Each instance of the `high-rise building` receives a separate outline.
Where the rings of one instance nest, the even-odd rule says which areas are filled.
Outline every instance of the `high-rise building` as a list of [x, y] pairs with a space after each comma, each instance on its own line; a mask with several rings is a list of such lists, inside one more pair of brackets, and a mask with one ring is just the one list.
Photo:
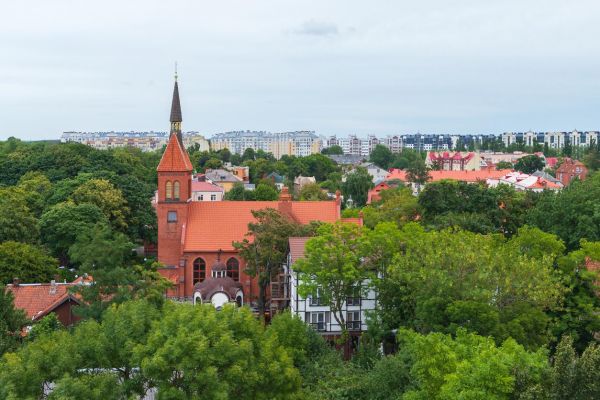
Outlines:
[[210, 141], [211, 145], [211, 149], [217, 151], [225, 148], [229, 149], [232, 153], [241, 154], [247, 149], [260, 150], [273, 154], [274, 157], [278, 159], [284, 155], [297, 156], [306, 156], [320, 152], [322, 147], [321, 140], [313, 131], [306, 131], [284, 132], [274, 133], [262, 131], [236, 131], [215, 134]]

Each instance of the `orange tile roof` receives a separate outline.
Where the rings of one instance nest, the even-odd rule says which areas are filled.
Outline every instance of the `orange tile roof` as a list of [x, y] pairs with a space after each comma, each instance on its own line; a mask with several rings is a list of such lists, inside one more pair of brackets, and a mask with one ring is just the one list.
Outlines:
[[229, 251], [234, 250], [232, 242], [237, 241], [242, 241], [248, 231], [248, 223], [255, 221], [251, 211], [269, 208], [277, 209], [303, 225], [312, 221], [334, 222], [340, 218], [338, 202], [334, 201], [222, 201], [220, 202], [193, 202], [189, 204], [187, 223], [185, 230], [184, 252], [205, 251], [213, 252], [218, 250]]
[[[430, 179], [429, 181], [433, 182], [447, 179], [452, 180], [456, 180], [469, 182], [484, 181], [487, 179], [497, 179], [513, 171], [509, 169], [500, 170], [490, 169], [482, 169], [475, 171], [429, 171]], [[407, 182], [406, 174], [407, 175], [406, 171], [397, 169], [392, 169], [386, 178], [386, 180], [392, 180], [396, 179]]]
[[158, 166], [156, 171], [163, 172], [190, 172], [194, 170], [191, 162], [187, 153], [180, 144], [176, 134], [172, 134]]
[[23, 309], [26, 313], [27, 317], [32, 320], [36, 320], [41, 318], [53, 310], [65, 301], [70, 298], [75, 301], [79, 302], [73, 295], [69, 294], [68, 289], [74, 285], [72, 284], [57, 283], [54, 287], [50, 283], [46, 284], [22, 284], [15, 286], [11, 284], [6, 286], [6, 289], [14, 294], [14, 302], [15, 308]]
[[307, 237], [290, 237], [289, 240], [290, 256], [292, 265], [299, 259], [304, 257], [305, 249], [306, 242], [311, 238]]

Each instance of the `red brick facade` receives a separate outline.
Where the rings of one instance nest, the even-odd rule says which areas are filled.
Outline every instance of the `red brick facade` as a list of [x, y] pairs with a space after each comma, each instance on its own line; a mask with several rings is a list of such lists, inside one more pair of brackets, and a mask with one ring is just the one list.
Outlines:
[[568, 158], [565, 158], [556, 171], [556, 178], [565, 186], [569, 185], [572, 180], [576, 179], [583, 180], [587, 177], [588, 171], [584, 164], [579, 161]]

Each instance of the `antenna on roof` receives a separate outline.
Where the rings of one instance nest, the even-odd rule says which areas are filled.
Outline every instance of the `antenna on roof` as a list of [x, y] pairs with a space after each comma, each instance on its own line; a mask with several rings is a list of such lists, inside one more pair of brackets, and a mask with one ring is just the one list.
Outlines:
[[177, 61], [175, 61], [174, 76], [176, 82], [178, 78], [177, 67]]

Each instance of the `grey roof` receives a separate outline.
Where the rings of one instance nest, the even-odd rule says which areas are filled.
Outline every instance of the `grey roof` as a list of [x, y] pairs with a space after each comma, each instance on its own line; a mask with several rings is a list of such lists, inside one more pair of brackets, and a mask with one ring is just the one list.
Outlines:
[[562, 182], [551, 175], [543, 171], [539, 170], [531, 174], [533, 176], [540, 177], [552, 182], [556, 184], [558, 184], [562, 185]]
[[229, 171], [222, 169], [213, 169], [211, 170], [206, 170], [205, 174], [205, 178], [214, 182], [243, 182], [239, 178]]
[[359, 155], [346, 154], [344, 155], [328, 155], [328, 157], [334, 161], [339, 164], [352, 165], [357, 165], [361, 163], [366, 157]]
[[170, 122], [182, 122], [182, 116], [179, 96], [178, 85], [177, 81], [175, 81], [172, 102], [170, 118]]

